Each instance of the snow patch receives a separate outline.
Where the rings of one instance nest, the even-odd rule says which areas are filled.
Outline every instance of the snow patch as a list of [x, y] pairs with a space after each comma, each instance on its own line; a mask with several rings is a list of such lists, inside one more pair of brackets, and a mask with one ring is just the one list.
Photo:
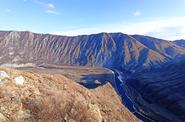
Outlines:
[[14, 78], [16, 85], [20, 85], [21, 86], [24, 84], [25, 80], [26, 79], [22, 76], [18, 76]]

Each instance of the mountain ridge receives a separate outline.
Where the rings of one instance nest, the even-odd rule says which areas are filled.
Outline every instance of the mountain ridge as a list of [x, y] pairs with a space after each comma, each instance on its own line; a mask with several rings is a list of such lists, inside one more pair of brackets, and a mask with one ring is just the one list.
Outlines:
[[0, 46], [2, 47], [0, 55], [0, 61], [4, 64], [19, 64], [32, 63], [38, 65], [45, 63], [47, 64], [64, 65], [72, 65], [87, 66], [96, 67], [115, 68], [134, 69], [138, 67], [142, 67], [149, 66], [155, 64], [160, 64], [181, 55], [185, 55], [185, 49], [173, 43], [168, 41], [158, 44], [159, 39], [151, 37], [147, 37], [157, 48], [155, 49], [149, 46], [145, 43], [139, 38], [146, 38], [146, 36], [142, 36], [130, 35], [125, 34], [121, 33], [101, 33], [89, 35], [69, 36], [65, 36], [46, 34], [41, 34], [33, 33], [29, 31], [0, 31]]
[[[6, 31], [0, 31], [0, 59], [1, 65], [5, 66], [18, 67], [25, 67], [25, 66], [34, 68], [39, 67], [41, 68], [49, 66], [53, 66], [57, 67], [62, 66], [80, 66], [102, 68], [107, 68], [113, 71], [119, 71], [125, 81], [125, 84], [120, 82], [120, 87], [125, 90], [130, 97], [131, 97], [133, 102], [140, 111], [141, 108], [141, 113], [150, 117], [155, 120], [171, 120], [171, 118], [165, 117], [161, 117], [165, 114], [162, 107], [157, 109], [161, 110], [160, 113], [156, 113], [156, 105], [148, 106], [148, 100], [156, 100], [155, 98], [160, 97], [160, 93], [157, 97], [149, 97], [156, 89], [156, 87], [152, 85], [155, 79], [158, 90], [159, 88], [162, 92], [161, 87], [163, 83], [158, 81], [161, 78], [167, 78], [165, 81], [169, 81], [168, 80], [170, 73], [175, 74], [173, 70], [168, 72], [168, 67], [166, 68], [165, 77], [158, 78], [161, 74], [161, 70], [159, 70], [159, 75], [151, 75], [153, 70], [155, 73], [155, 68], [163, 69], [164, 65], [167, 66], [178, 62], [185, 57], [185, 48], [181, 45], [174, 42], [164, 40], [146, 36], [138, 35], [129, 35], [121, 33], [103, 33], [88, 35], [70, 36], [64, 36], [45, 34], [41, 34], [33, 33], [28, 31], [24, 32]], [[89, 84], [83, 81], [82, 85], [86, 86]], [[85, 76], [92, 80], [92, 73], [90, 76]], [[176, 84], [170, 76], [171, 83]], [[144, 68], [146, 72], [145, 74], [141, 73]], [[93, 82], [94, 83], [99, 84], [98, 80]], [[144, 77], [145, 82], [139, 77]], [[166, 98], [164, 97], [164, 102], [166, 102]], [[143, 98], [147, 98], [145, 102]], [[84, 81], [84, 78], [80, 79]], [[164, 91], [165, 95], [166, 93], [165, 89]], [[169, 85], [167, 82], [167, 86]], [[139, 97], [136, 95], [140, 95]], [[137, 71], [140, 70], [141, 72]], [[151, 78], [156, 77], [153, 79]]]
[[185, 48], [185, 39], [180, 39], [182, 40], [175, 40], [174, 43], [184, 48]]

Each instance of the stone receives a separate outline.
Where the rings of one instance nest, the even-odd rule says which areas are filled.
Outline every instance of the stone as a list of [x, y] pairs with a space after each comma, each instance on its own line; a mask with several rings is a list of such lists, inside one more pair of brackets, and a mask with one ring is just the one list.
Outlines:
[[5, 122], [9, 119], [6, 117], [5, 117], [1, 112], [0, 115], [0, 122]]
[[9, 75], [4, 71], [0, 71], [0, 79], [9, 78]]
[[14, 78], [16, 85], [18, 85], [22, 86], [24, 84], [25, 80], [25, 78], [24, 77], [20, 75], [21, 76], [18, 76]]

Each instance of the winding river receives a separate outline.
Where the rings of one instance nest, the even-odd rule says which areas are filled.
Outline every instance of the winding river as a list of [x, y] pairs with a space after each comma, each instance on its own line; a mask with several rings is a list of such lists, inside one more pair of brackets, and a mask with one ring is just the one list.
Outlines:
[[129, 98], [124, 90], [124, 88], [123, 88], [125, 84], [125, 79], [121, 76], [119, 72], [115, 70], [112, 70], [113, 73], [115, 77], [115, 85], [116, 89], [122, 100], [122, 102], [130, 111], [131, 112], [137, 117], [144, 122], [155, 122], [155, 121], [142, 114], [135, 108], [133, 103], [131, 99]]

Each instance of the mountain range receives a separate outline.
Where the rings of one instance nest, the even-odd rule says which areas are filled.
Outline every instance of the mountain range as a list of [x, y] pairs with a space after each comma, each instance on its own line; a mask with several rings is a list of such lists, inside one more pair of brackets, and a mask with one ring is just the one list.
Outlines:
[[135, 69], [142, 66], [142, 67], [149, 66], [155, 64], [160, 64], [175, 58], [178, 57], [182, 57], [185, 53], [184, 47], [177, 42], [172, 42], [168, 41], [145, 36], [137, 35], [129, 35], [121, 33], [103, 33], [88, 35], [84, 35], [71, 37], [46, 34], [38, 34], [26, 31], [25, 32], [11, 31], [0, 31], [0, 47], [1, 45], [0, 54], [0, 62], [5, 65], [14, 64], [18, 65], [21, 64], [27, 64], [40, 65], [44, 64], [67, 65], [74, 65], [85, 66], [98, 67], [131, 69]]
[[[168, 122], [168, 121], [183, 122], [185, 113], [184, 108], [184, 82], [185, 76], [184, 76], [185, 46], [185, 40], [178, 40], [170, 41], [142, 35], [131, 35], [120, 33], [103, 33], [87, 35], [71, 36], [65, 36], [46, 34], [39, 34], [26, 31], [0, 31], [0, 63], [2, 66], [21, 67], [42, 67], [50, 69], [49, 67], [54, 67], [59, 69], [60, 66], [84, 66], [90, 68], [103, 68], [111, 70], [113, 75], [118, 76], [116, 77], [117, 81], [114, 81], [116, 85], [112, 84], [118, 95], [122, 98], [120, 91], [124, 92], [124, 96], [131, 101], [134, 106], [133, 108], [139, 112], [155, 121]], [[83, 85], [88, 89], [93, 87], [86, 82], [95, 75], [90, 75], [80, 84], [87, 84]], [[100, 86], [104, 87], [101, 83], [97, 82], [93, 88]], [[126, 104], [122, 101], [125, 106]], [[107, 76], [104, 75], [100, 77]]]

